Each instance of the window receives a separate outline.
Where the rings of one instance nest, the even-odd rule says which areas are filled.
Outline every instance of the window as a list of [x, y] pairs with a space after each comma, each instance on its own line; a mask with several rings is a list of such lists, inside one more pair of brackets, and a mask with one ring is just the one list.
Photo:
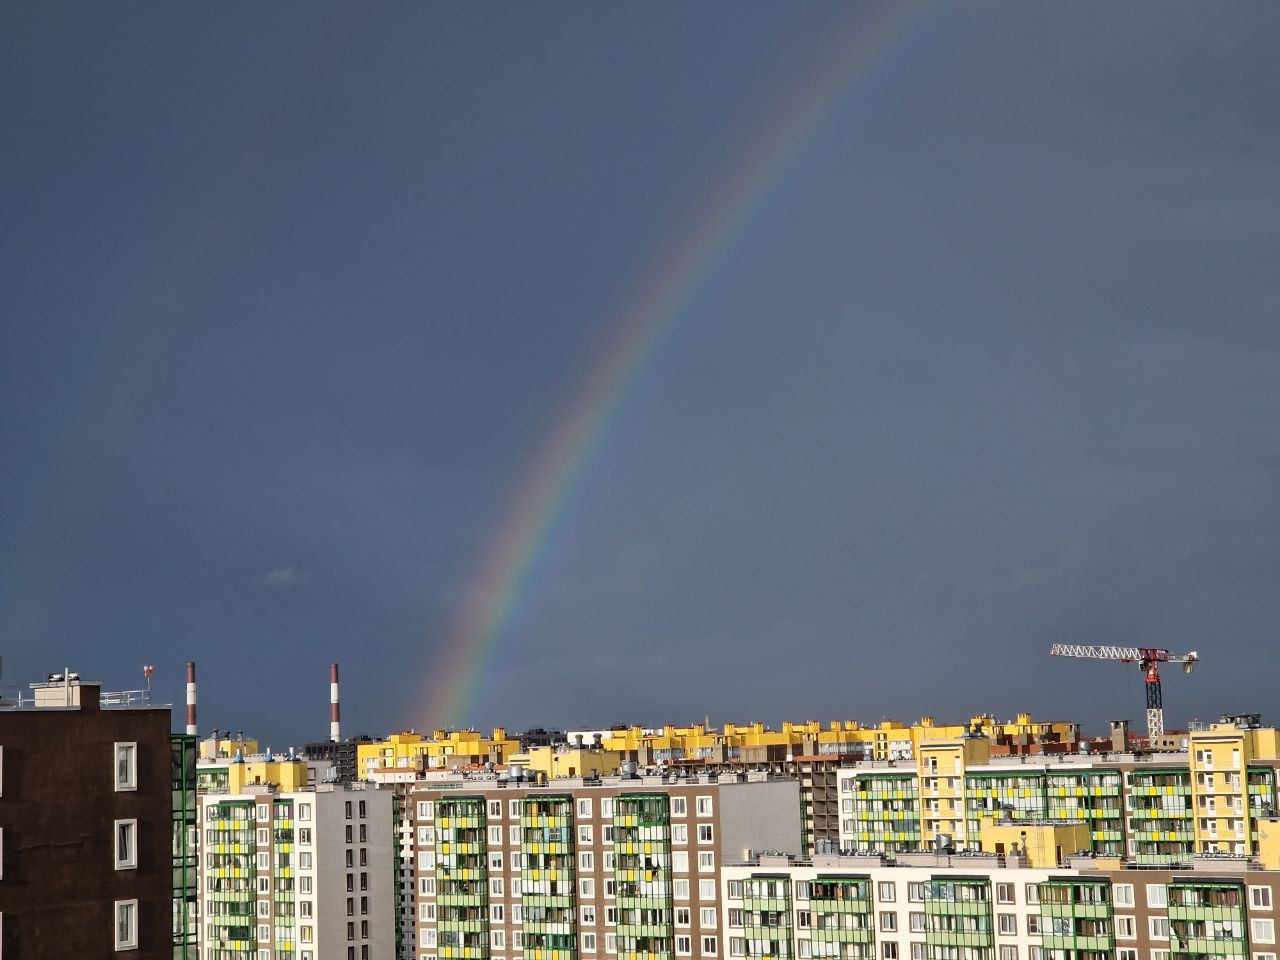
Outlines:
[[689, 927], [691, 924], [691, 910], [687, 907], [675, 908], [675, 925], [681, 927]]
[[925, 943], [911, 943], [911, 956], [912, 960], [926, 960], [927, 956], [927, 948]]
[[1250, 921], [1251, 940], [1256, 943], [1271, 944], [1275, 942], [1275, 934], [1274, 921], [1269, 918], [1255, 918]]
[[908, 901], [918, 903], [924, 901], [924, 884], [918, 882], [908, 883]]
[[672, 855], [672, 868], [674, 872], [681, 873], [687, 873], [689, 870], [689, 854], [684, 851], [675, 851]]
[[707, 879], [699, 880], [699, 896], [702, 901], [710, 901], [716, 899], [716, 886], [714, 880]]
[[115, 870], [137, 868], [137, 852], [136, 847], [137, 819], [114, 821], [115, 831]]
[[579, 853], [579, 865], [581, 870], [588, 871], [594, 870], [594, 855], [592, 851], [583, 851]]
[[615, 954], [617, 953], [617, 935], [612, 933], [606, 933], [605, 940], [605, 947], [606, 953]]
[[491, 852], [489, 856], [489, 866], [491, 870], [503, 870], [504, 854], [500, 851], [496, 852]]
[[701, 795], [696, 798], [696, 811], [698, 817], [710, 817], [713, 813], [713, 797]]
[[882, 911], [880, 914], [880, 924], [879, 929], [883, 932], [897, 932], [897, 913], [890, 911]]
[[1026, 919], [1027, 934], [1030, 936], [1037, 936], [1041, 934], [1040, 923], [1040, 916], [1037, 914], [1027, 914]]
[[310, 844], [312, 840], [311, 828], [300, 828], [298, 831], [298, 842], [301, 844]]
[[594, 906], [587, 905], [581, 907], [581, 919], [583, 924], [590, 924], [594, 925], [596, 922], [596, 910]]
[[742, 899], [743, 893], [743, 885], [741, 880], [729, 880], [727, 886], [727, 894], [729, 899]]
[[115, 947], [116, 951], [125, 950], [136, 950], [138, 946], [138, 900], [115, 901]]
[[999, 960], [1018, 960], [1018, 947], [1010, 945], [1001, 945], [999, 948]]
[[1151, 940], [1169, 940], [1170, 928], [1168, 917], [1153, 917], [1148, 919], [1149, 925], [1149, 935]]
[[[430, 801], [419, 801], [417, 805], [418, 817], [419, 820], [434, 820], [434, 803]], [[303, 819], [300, 815], [299, 819]]]
[[687, 935], [680, 935], [675, 937], [675, 951], [677, 955], [691, 955], [692, 951], [692, 938]]
[[312, 864], [312, 854], [309, 852], [301, 852], [299, 856], [299, 867], [305, 869], [311, 868]]
[[505, 931], [499, 930], [493, 930], [490, 934], [491, 944], [492, 948], [505, 949]]
[[1038, 884], [1030, 883], [1025, 885], [1026, 903], [1029, 905], [1038, 905], [1040, 901]]
[[1134, 948], [1121, 948], [1117, 950], [1117, 960], [1137, 960], [1138, 951]]
[[582, 947], [585, 952], [595, 952], [597, 948], [597, 937], [595, 933], [582, 933]]
[[673, 898], [679, 900], [688, 900], [690, 897], [690, 885], [688, 879], [675, 879], [672, 881], [673, 887]]
[[299, 880], [299, 893], [310, 894], [312, 891], [312, 878], [308, 877], [301, 877]]
[[504, 919], [504, 904], [490, 904], [490, 920], [497, 922], [502, 922]]
[[580, 888], [580, 894], [584, 897], [594, 897], [594, 880], [591, 878], [583, 878], [579, 880]]
[[717, 912], [715, 908], [702, 908], [700, 911], [700, 926], [704, 928], [714, 928], [717, 923]]
[[588, 798], [579, 798], [577, 801], [577, 810], [578, 816], [590, 818], [591, 814], [591, 800]]
[[687, 798], [683, 797], [672, 797], [670, 802], [671, 808], [671, 814], [674, 816], [687, 816]]
[[[136, 742], [115, 742], [114, 747], [115, 775], [115, 791], [132, 791], [137, 789], [137, 747]], [[122, 901], [121, 903], [133, 903], [134, 916], [136, 917], [136, 901]]]
[[896, 899], [896, 888], [894, 882], [885, 882], [883, 881], [878, 884], [878, 899], [882, 902], [894, 902]]
[[702, 956], [715, 956], [718, 952], [718, 940], [716, 936], [702, 936]]
[[1271, 909], [1272, 904], [1271, 895], [1271, 888], [1267, 886], [1251, 886], [1249, 889], [1251, 906], [1255, 909]]
[[490, 800], [488, 803], [488, 816], [492, 818], [501, 819], [502, 817], [502, 804], [500, 800]]
[[500, 845], [502, 842], [502, 838], [503, 832], [501, 826], [489, 826], [488, 831], [488, 843], [495, 845]]
[[613, 802], [612, 798], [601, 798], [600, 803], [600, 812], [602, 818], [611, 819], [613, 815]]
[[[489, 884], [490, 888], [490, 893], [497, 896], [504, 896], [504, 881], [502, 877], [490, 878]], [[362, 874], [362, 881], [367, 876]], [[363, 885], [361, 889], [367, 889]]]
[[676, 824], [672, 826], [672, 839], [673, 843], [683, 845], [687, 844], [688, 840], [687, 825], [683, 824]]
[[1136, 927], [1135, 918], [1131, 916], [1116, 916], [1114, 919], [1116, 937], [1120, 939], [1136, 939]]
[[805, 881], [795, 881], [795, 898], [800, 901], [806, 901], [810, 899], [810, 892], [809, 883]]
[[509, 803], [509, 815], [511, 819], [518, 819], [520, 814], [519, 811], [520, 800], [511, 800]]
[[361, 799], [358, 803], [358, 817], [362, 819], [366, 817], [367, 813], [366, 801]]
[[518, 826], [511, 826], [509, 832], [509, 843], [514, 846], [521, 844], [522, 828]]
[[698, 869], [700, 873], [714, 872], [715, 868], [715, 856], [714, 852], [707, 851], [698, 853]]
[[1015, 914], [1002, 913], [997, 915], [998, 923], [998, 929], [1001, 934], [1013, 935], [1017, 935], [1017, 923]]
[[593, 830], [591, 825], [579, 825], [578, 830], [578, 841], [581, 843], [587, 843], [589, 844], [593, 842]]
[[926, 915], [922, 912], [911, 912], [909, 915], [909, 928], [912, 933], [926, 932]]
[[1000, 904], [1011, 904], [1015, 903], [1015, 885], [1011, 883], [996, 883], [996, 902]]
[[1146, 887], [1147, 907], [1158, 907], [1162, 908], [1167, 907], [1167, 888], [1162, 884], [1148, 884]]
[[740, 957], [745, 955], [745, 942], [744, 938], [738, 937], [730, 938], [729, 945], [729, 955], [735, 957]]
[[697, 828], [698, 834], [698, 844], [709, 844], [714, 842], [713, 826], [710, 824], [699, 824]]
[[345, 819], [352, 819], [352, 809], [353, 809], [351, 801], [345, 801], [344, 808], [344, 813]]
[[1150, 960], [1169, 960], [1169, 950], [1166, 948], [1160, 948], [1158, 949], [1152, 949], [1150, 955]]
[[898, 946], [896, 942], [884, 942], [882, 945], [882, 956], [883, 960], [898, 960]]
[[1134, 907], [1134, 887], [1130, 884], [1117, 884], [1113, 886], [1113, 901], [1115, 906], [1130, 907]]

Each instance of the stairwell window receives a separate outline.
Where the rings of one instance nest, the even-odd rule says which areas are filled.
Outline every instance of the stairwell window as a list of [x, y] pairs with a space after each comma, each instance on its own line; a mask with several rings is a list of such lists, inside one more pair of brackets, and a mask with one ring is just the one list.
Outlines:
[[115, 901], [115, 951], [134, 950], [138, 949], [138, 900]]
[[137, 747], [136, 742], [115, 742], [114, 747], [115, 775], [115, 792], [137, 790]]
[[137, 833], [137, 819], [125, 819], [114, 821], [114, 837], [115, 869], [135, 869], [137, 865], [136, 837]]

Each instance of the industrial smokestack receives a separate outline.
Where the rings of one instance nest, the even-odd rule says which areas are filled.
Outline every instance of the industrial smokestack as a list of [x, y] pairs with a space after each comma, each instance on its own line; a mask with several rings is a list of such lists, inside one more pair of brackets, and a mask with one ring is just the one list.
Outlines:
[[197, 702], [196, 693], [196, 673], [194, 661], [187, 661], [186, 666], [186, 735], [194, 735], [198, 734], [196, 707]]
[[339, 673], [337, 663], [331, 663], [330, 668], [330, 740], [335, 743], [340, 741]]

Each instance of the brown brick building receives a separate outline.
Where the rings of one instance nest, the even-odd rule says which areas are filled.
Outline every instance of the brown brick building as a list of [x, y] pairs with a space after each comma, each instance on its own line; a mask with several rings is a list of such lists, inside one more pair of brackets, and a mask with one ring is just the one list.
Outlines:
[[126, 956], [170, 960], [174, 955], [171, 765], [170, 709], [128, 705], [103, 708], [99, 684], [70, 677], [32, 685], [33, 697], [0, 702], [0, 955], [7, 960], [59, 960]]

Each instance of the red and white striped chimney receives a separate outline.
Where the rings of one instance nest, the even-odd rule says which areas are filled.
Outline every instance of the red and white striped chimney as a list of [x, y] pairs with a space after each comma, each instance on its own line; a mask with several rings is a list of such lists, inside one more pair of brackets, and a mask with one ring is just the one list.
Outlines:
[[338, 663], [330, 663], [330, 741], [339, 742], [341, 738], [340, 729], [339, 681]]
[[194, 661], [187, 661], [186, 666], [186, 735], [197, 735], [198, 731], [197, 725], [196, 702], [196, 674]]

